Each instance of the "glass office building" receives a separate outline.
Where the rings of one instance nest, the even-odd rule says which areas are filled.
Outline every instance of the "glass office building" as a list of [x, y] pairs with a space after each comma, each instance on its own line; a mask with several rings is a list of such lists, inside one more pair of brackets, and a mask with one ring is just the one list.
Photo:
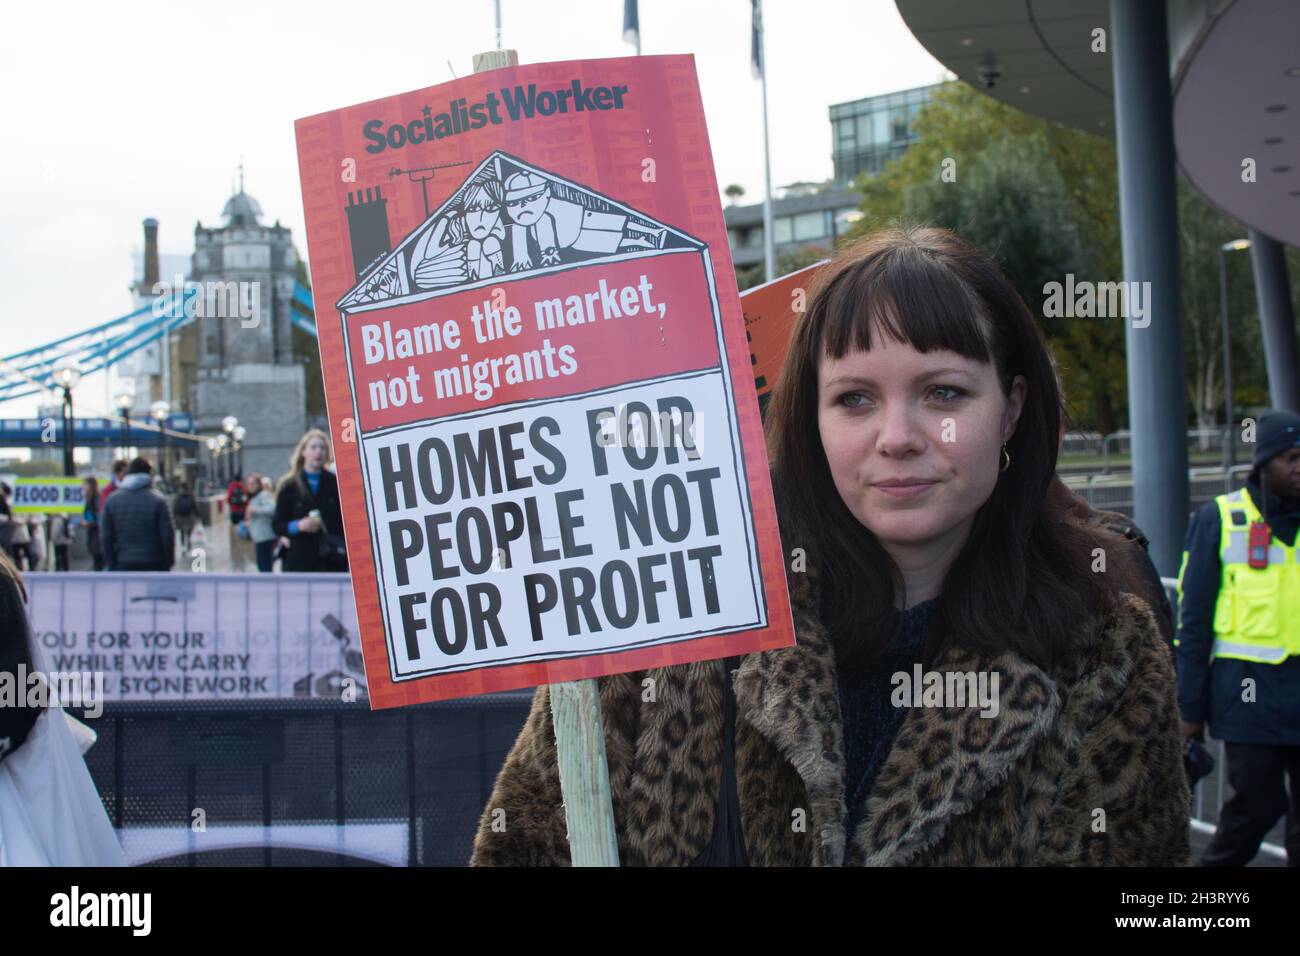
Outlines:
[[[861, 215], [862, 196], [851, 188], [853, 178], [860, 172], [879, 173], [887, 162], [901, 154], [917, 138], [912, 127], [917, 113], [938, 87], [928, 86], [830, 105], [834, 178], [823, 183], [796, 183], [777, 191], [773, 203], [774, 240], [777, 256], [819, 248], [831, 253], [839, 239]], [[739, 269], [763, 262], [763, 220], [761, 203], [727, 205], [724, 211], [734, 263]]]
[[882, 171], [887, 163], [901, 155], [916, 137], [913, 126], [916, 116], [937, 87], [932, 85], [831, 105], [829, 109], [832, 132], [832, 151], [835, 182], [846, 186], [859, 173], [877, 174]]

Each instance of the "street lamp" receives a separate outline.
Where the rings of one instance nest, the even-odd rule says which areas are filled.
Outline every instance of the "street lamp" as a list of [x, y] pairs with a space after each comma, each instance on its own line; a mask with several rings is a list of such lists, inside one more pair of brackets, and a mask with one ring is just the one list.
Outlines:
[[159, 463], [160, 477], [165, 481], [167, 477], [167, 434], [165, 423], [170, 413], [170, 405], [165, 399], [153, 402], [150, 408], [150, 415], [159, 427], [160, 442]]
[[218, 443], [215, 437], [208, 437], [205, 443], [209, 452], [210, 470], [213, 478], [217, 479], [217, 455]]
[[[220, 437], [223, 449], [229, 448], [233, 452], [234, 434], [239, 424], [236, 416], [228, 415], [221, 420], [222, 428], [225, 434]], [[228, 462], [227, 469], [229, 473], [226, 479], [227, 483], [234, 478], [234, 464], [232, 460]]]
[[129, 455], [130, 441], [130, 412], [135, 403], [135, 391], [134, 384], [126, 381], [119, 384], [118, 390], [114, 397], [114, 405], [121, 415], [122, 419], [123, 453], [124, 457]]
[[1226, 416], [1225, 482], [1235, 464], [1235, 427], [1232, 390], [1231, 363], [1231, 350], [1228, 313], [1228, 294], [1226, 256], [1227, 252], [1249, 249], [1251, 245], [1250, 240], [1242, 238], [1230, 241], [1221, 245], [1219, 253], [1221, 296], [1221, 317], [1223, 341], [1224, 363], [1225, 412]]
[[83, 373], [80, 365], [75, 358], [68, 356], [56, 363], [53, 369], [54, 382], [63, 392], [64, 456], [64, 477], [75, 477], [74, 451], [75, 445], [72, 390], [79, 382]]
[[232, 434], [235, 444], [234, 446], [237, 453], [236, 468], [238, 474], [243, 476], [243, 467], [242, 452], [244, 440], [247, 432], [246, 428], [241, 425], [237, 425], [233, 430]]
[[230, 463], [227, 457], [227, 450], [230, 444], [230, 439], [228, 435], [223, 434], [218, 436], [217, 441], [219, 454], [222, 459], [221, 479], [224, 487], [230, 480]]

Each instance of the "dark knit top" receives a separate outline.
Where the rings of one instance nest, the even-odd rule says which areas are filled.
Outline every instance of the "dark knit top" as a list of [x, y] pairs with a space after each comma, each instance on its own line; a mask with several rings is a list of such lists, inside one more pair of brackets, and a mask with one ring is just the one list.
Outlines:
[[908, 711], [907, 707], [893, 707], [891, 696], [895, 689], [893, 675], [899, 672], [911, 674], [915, 664], [921, 663], [924, 640], [939, 599], [931, 599], [896, 614], [885, 626], [892, 628], [897, 622], [898, 630], [884, 651], [877, 657], [857, 660], [847, 659], [838, 665], [836, 675], [842, 715], [846, 762], [845, 794], [848, 811], [845, 835], [851, 841], [863, 816], [868, 796], [885, 762]]

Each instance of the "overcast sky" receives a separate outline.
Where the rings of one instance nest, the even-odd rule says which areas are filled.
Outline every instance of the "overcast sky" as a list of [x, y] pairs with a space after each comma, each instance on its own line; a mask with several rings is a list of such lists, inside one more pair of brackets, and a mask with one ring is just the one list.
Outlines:
[[[8, 4], [0, 44], [0, 84], [6, 182], [0, 193], [0, 279], [7, 296], [0, 322], [0, 357], [130, 312], [131, 256], [140, 254], [142, 218], [158, 218], [163, 253], [192, 253], [195, 221], [217, 226], [242, 156], [248, 193], [259, 201], [266, 221], [290, 226], [300, 253], [306, 254], [292, 122], [299, 117], [434, 84], [472, 72], [471, 54], [495, 47], [492, 0], [312, 0], [264, 0], [73, 2]], [[773, 184], [831, 176], [829, 104], [939, 81], [945, 70], [912, 38], [890, 0], [767, 0], [765, 7]], [[720, 189], [735, 181], [747, 189], [746, 201], [760, 200], [763, 187], [760, 84], [750, 76], [749, 0], [640, 0], [642, 53], [692, 53], [696, 56]], [[623, 56], [635, 52], [622, 38], [622, 0], [502, 0], [504, 47], [519, 49], [521, 62]], [[103, 410], [104, 383], [97, 375], [78, 388], [82, 408]], [[34, 398], [0, 405], [0, 416], [33, 414]]]

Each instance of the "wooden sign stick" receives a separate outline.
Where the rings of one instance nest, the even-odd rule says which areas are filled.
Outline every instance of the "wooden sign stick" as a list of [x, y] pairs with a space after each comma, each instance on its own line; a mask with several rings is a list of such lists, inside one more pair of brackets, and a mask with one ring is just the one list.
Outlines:
[[[565, 809], [572, 865], [618, 867], [619, 860], [606, 753], [601, 704], [596, 679], [589, 679], [551, 684], [549, 689], [563, 802]], [[516, 50], [494, 50], [474, 55], [473, 65], [475, 73], [519, 64]]]

